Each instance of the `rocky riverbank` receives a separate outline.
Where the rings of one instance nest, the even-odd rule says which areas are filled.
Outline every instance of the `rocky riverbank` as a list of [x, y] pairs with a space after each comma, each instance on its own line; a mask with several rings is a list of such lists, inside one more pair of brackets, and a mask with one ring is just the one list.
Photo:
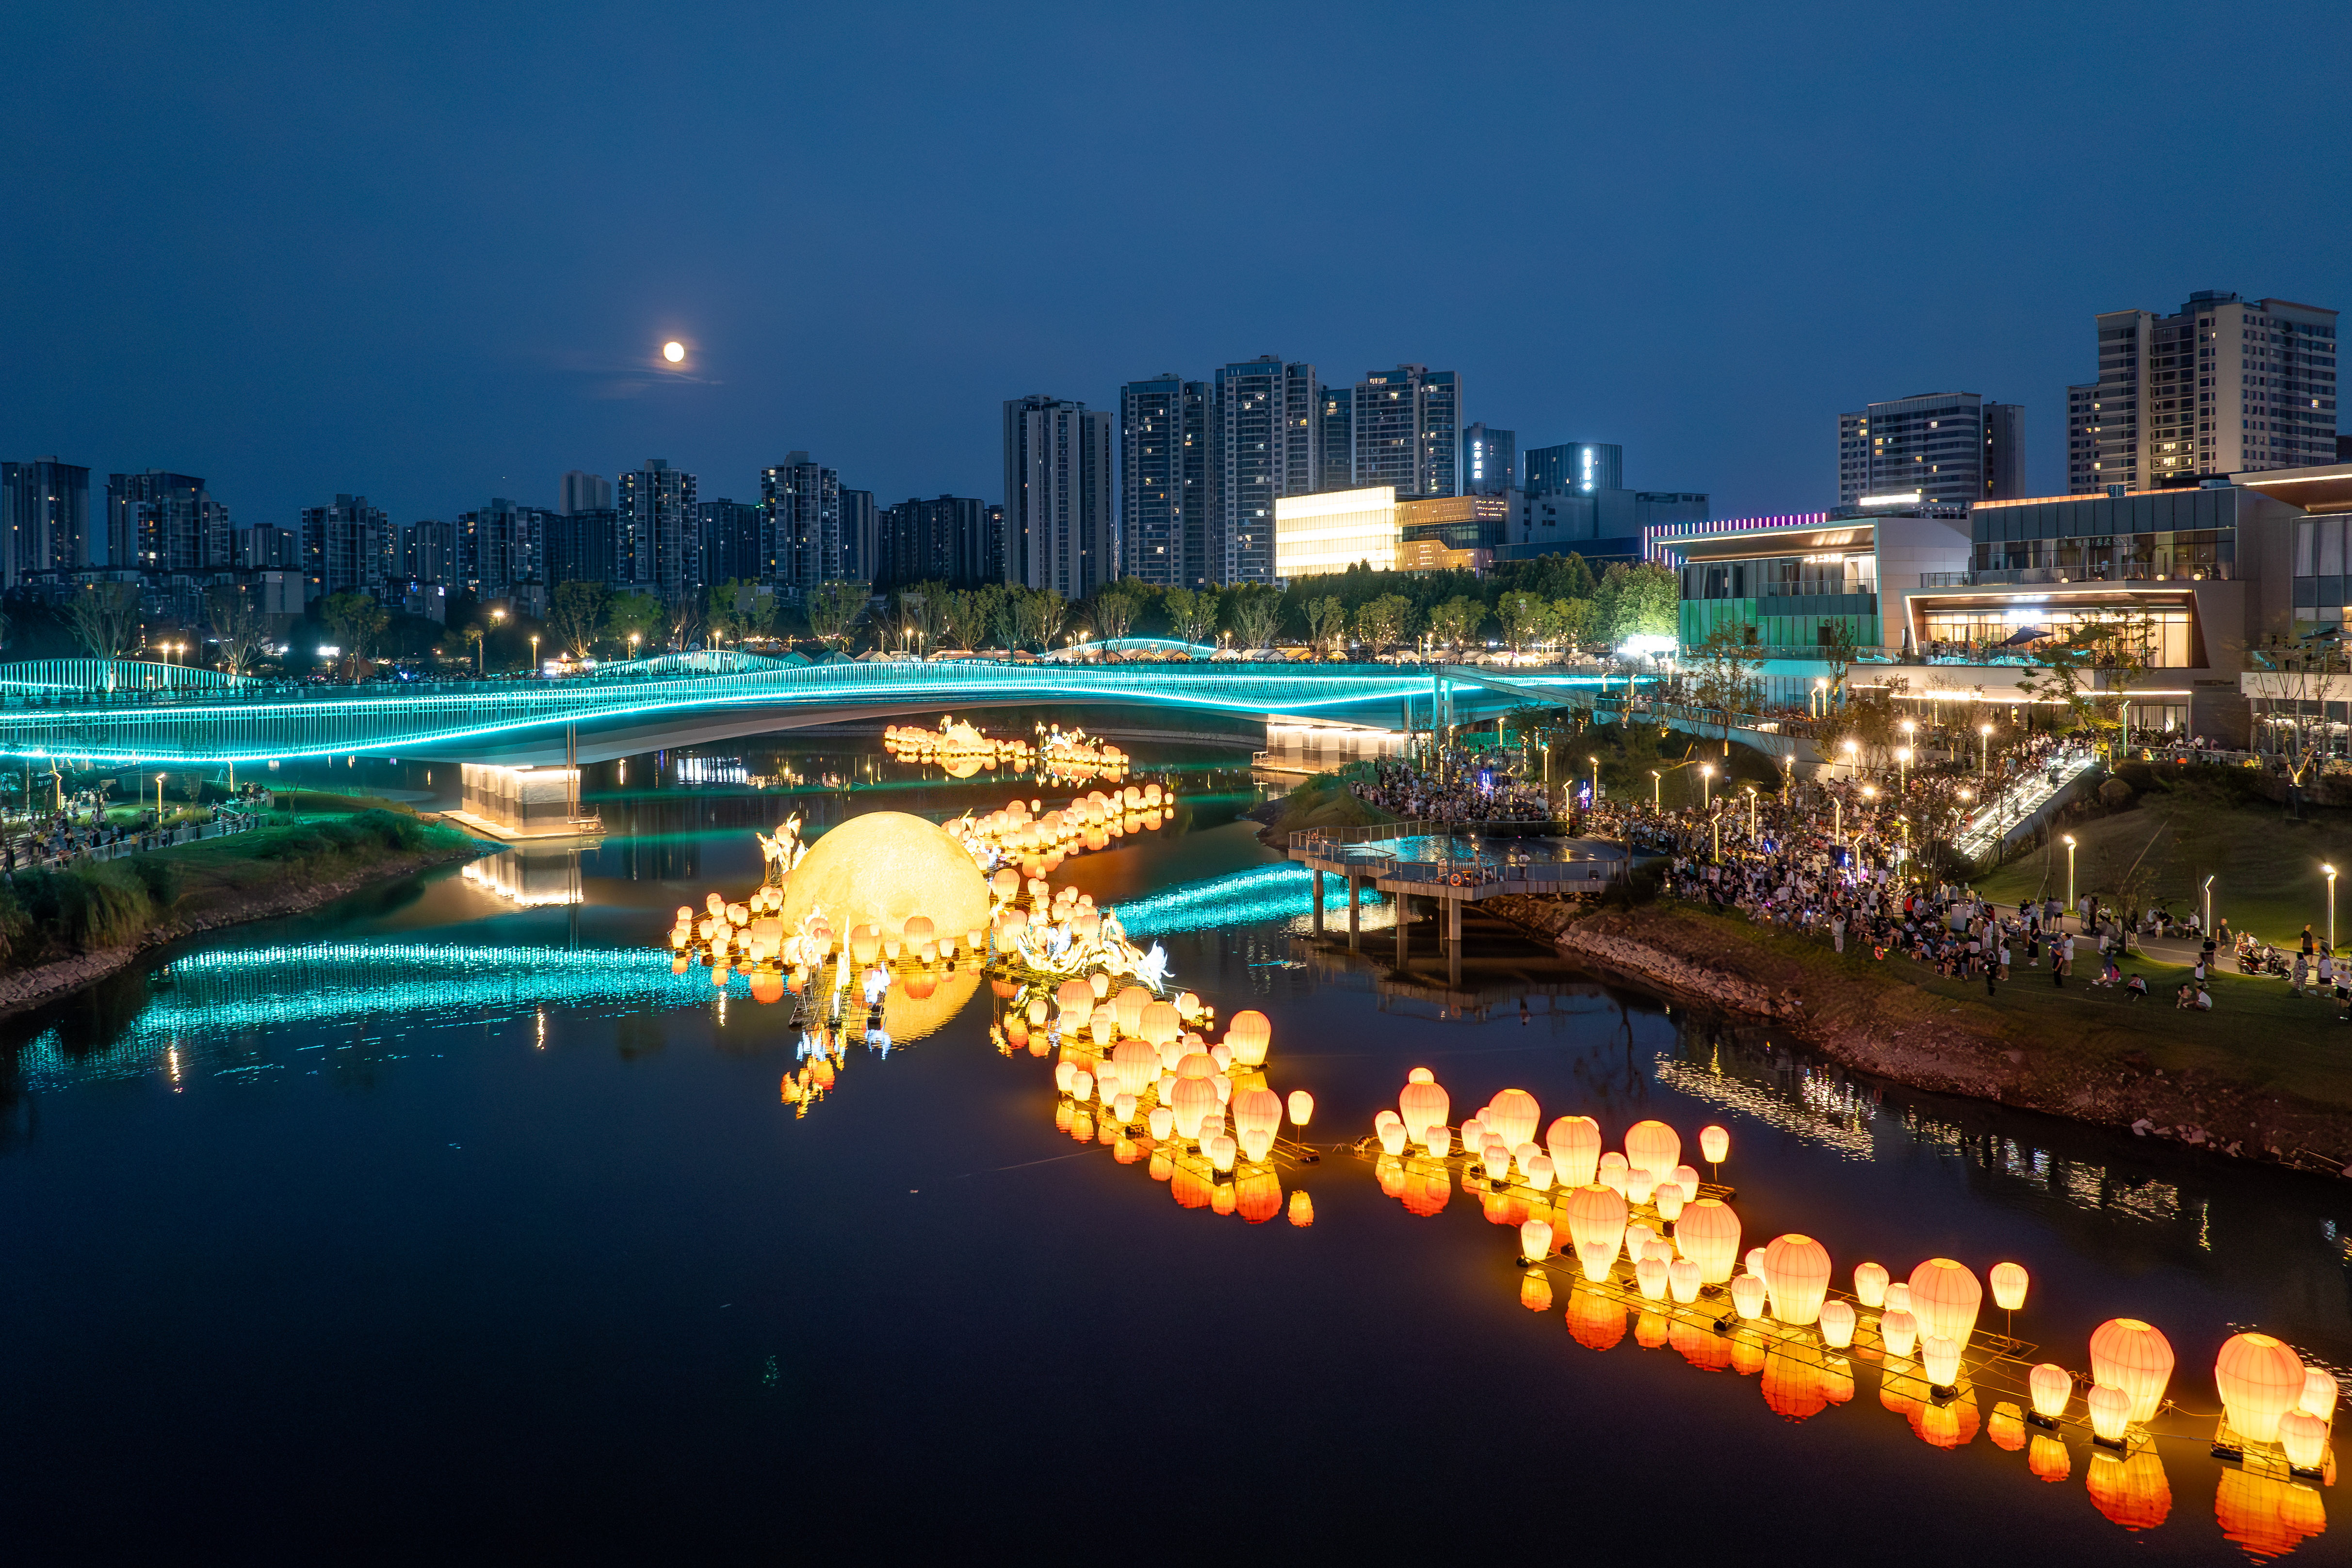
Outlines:
[[[1920, 1090], [1963, 1095], [2173, 1140], [2227, 1155], [2271, 1161], [2332, 1175], [2352, 1176], [2352, 1106], [2292, 1091], [2262, 1040], [2243, 1039], [2251, 1021], [2174, 1011], [2159, 1002], [2126, 1003], [2115, 993], [2010, 983], [1986, 1001], [1979, 989], [1934, 977], [1904, 959], [1834, 954], [1827, 945], [1780, 929], [1668, 904], [1597, 909], [1546, 898], [1490, 899], [1483, 908], [1550, 941], [1563, 956], [1693, 1004], [1769, 1022], [1848, 1070]], [[2211, 1049], [2225, 1030], [2234, 1052]]]
[[471, 841], [462, 846], [446, 844], [392, 856], [320, 881], [301, 880], [235, 893], [194, 904], [187, 900], [168, 918], [146, 930], [135, 942], [100, 949], [0, 975], [0, 1015], [21, 1011], [53, 1000], [127, 967], [150, 950], [194, 935], [246, 923], [302, 914], [372, 886], [446, 864], [473, 859], [492, 846]]

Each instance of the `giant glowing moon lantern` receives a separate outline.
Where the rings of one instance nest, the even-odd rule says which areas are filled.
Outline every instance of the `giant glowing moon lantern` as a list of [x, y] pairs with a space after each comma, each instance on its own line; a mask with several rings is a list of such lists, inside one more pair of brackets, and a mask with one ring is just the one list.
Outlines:
[[1624, 1149], [1629, 1166], [1652, 1172], [1655, 1180], [1668, 1180], [1681, 1155], [1681, 1138], [1671, 1127], [1660, 1121], [1645, 1120], [1630, 1126], [1625, 1135]]
[[1703, 1284], [1720, 1285], [1730, 1280], [1738, 1257], [1741, 1228], [1737, 1214], [1717, 1199], [1701, 1198], [1685, 1207], [1675, 1223], [1675, 1243], [1681, 1253], [1698, 1266]]
[[1984, 1292], [1973, 1271], [1949, 1259], [1932, 1259], [1915, 1268], [1909, 1281], [1911, 1312], [1920, 1319], [1924, 1334], [1944, 1336], [1964, 1346], [1973, 1333]]
[[986, 925], [991, 908], [988, 888], [968, 850], [936, 824], [904, 812], [878, 811], [850, 818], [818, 837], [789, 875], [780, 913], [783, 931], [798, 931], [806, 914], [821, 913], [833, 930], [846, 931], [864, 926], [899, 934], [911, 915], [925, 915], [940, 928], [962, 931]]
[[2231, 1428], [2249, 1443], [2276, 1442], [2280, 1418], [2295, 1406], [2305, 1386], [2305, 1367], [2294, 1351], [2274, 1337], [2258, 1333], [2242, 1333], [2225, 1342], [2217, 1359], [2215, 1375]]
[[1591, 1184], [1595, 1179], [1601, 1150], [1601, 1140], [1597, 1122], [1581, 1115], [1557, 1118], [1547, 1130], [1546, 1144], [1555, 1166], [1556, 1177], [1565, 1186], [1574, 1187]]
[[1785, 1323], [1800, 1326], [1813, 1323], [1819, 1317], [1832, 1272], [1831, 1259], [1824, 1246], [1810, 1237], [1790, 1233], [1778, 1238], [1767, 1247], [1762, 1273], [1770, 1294], [1772, 1317]]
[[2167, 1338], [2151, 1325], [2137, 1319], [2119, 1318], [2103, 1323], [2091, 1334], [2090, 1348], [2094, 1382], [2122, 1390], [2130, 1398], [2129, 1422], [2143, 1425], [2154, 1418], [2161, 1406], [2176, 1359]]

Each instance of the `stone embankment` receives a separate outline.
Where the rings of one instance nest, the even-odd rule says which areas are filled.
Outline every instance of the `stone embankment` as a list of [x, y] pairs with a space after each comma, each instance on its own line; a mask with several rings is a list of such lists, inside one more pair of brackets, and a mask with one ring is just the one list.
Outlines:
[[173, 917], [149, 929], [134, 943], [91, 952], [0, 976], [0, 1015], [20, 1011], [52, 1000], [121, 970], [153, 948], [210, 930], [308, 912], [367, 888], [451, 862], [473, 859], [491, 846], [479, 844], [469, 847], [445, 847], [391, 857], [335, 878], [241, 894]]
[[1765, 937], [1738, 920], [1662, 904], [1611, 909], [1534, 897], [1487, 900], [1483, 909], [1551, 941], [1564, 956], [1702, 1008], [1773, 1023], [1799, 1041], [1853, 1071], [1921, 1090], [1971, 1097], [2326, 1174], [2352, 1176], [2352, 1113], [2198, 1069], [2168, 1074], [2138, 1052], [2075, 1049], [2079, 1041], [2025, 1038], [2016, 1017], [1971, 998], [1958, 999], [1911, 982], [1900, 959], [1858, 972], [1826, 950]]

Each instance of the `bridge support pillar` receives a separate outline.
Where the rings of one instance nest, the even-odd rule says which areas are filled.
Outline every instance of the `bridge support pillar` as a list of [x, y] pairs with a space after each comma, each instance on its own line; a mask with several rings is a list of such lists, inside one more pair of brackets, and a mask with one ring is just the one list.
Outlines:
[[1448, 956], [1448, 984], [1458, 988], [1461, 983], [1462, 956], [1461, 945], [1461, 921], [1463, 899], [1445, 899], [1445, 940]]
[[1412, 915], [1410, 895], [1401, 892], [1395, 895], [1396, 922], [1395, 967], [1402, 971], [1408, 967], [1409, 950], [1409, 925]]
[[1359, 950], [1360, 935], [1360, 877], [1350, 871], [1347, 878], [1347, 896], [1349, 944], [1350, 950]]

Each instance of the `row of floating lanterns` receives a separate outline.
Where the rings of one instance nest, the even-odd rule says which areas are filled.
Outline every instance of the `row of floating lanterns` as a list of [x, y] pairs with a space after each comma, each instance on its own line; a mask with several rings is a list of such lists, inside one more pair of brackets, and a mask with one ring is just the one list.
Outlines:
[[1176, 795], [1155, 782], [1091, 791], [1057, 809], [1046, 810], [1041, 800], [1014, 799], [1002, 809], [975, 816], [968, 815], [946, 825], [986, 871], [1014, 865], [1027, 880], [1049, 877], [1071, 854], [1101, 850], [1129, 834], [1159, 829], [1173, 811]]
[[1097, 777], [1114, 781], [1126, 776], [1133, 760], [1117, 746], [1089, 738], [1082, 729], [1063, 730], [1057, 726], [1038, 725], [1039, 739], [1034, 743], [1018, 737], [992, 737], [967, 721], [943, 715], [938, 727], [887, 725], [883, 737], [884, 746], [897, 761], [939, 765], [952, 778], [966, 779], [985, 769], [1035, 768], [1044, 773], [1076, 780]]
[[[1989, 1283], [1993, 1305], [2011, 1314], [2025, 1304], [2029, 1271], [2012, 1261], [1994, 1263], [1983, 1280], [1954, 1259], [1927, 1259], [1901, 1281], [1874, 1260], [1855, 1266], [1852, 1300], [1832, 1293], [1832, 1260], [1820, 1240], [1791, 1232], [1739, 1255], [1740, 1221], [1726, 1201], [1705, 1192], [1674, 1128], [1648, 1120], [1626, 1129], [1622, 1153], [1605, 1150], [1597, 1123], [1585, 1116], [1559, 1116], [1534, 1141], [1541, 1112], [1532, 1094], [1510, 1088], [1463, 1122], [1458, 1143], [1467, 1186], [1474, 1161], [1488, 1187], [1488, 1218], [1510, 1224], [1517, 1203], [1523, 1302], [1548, 1311], [1553, 1296], [1544, 1266], [1564, 1235], [1580, 1273], [1569, 1320], [1580, 1339], [1611, 1312], [1622, 1336], [1625, 1302], [1606, 1293], [1628, 1265], [1641, 1312], [1657, 1316], [1657, 1343], [1671, 1343], [1701, 1295], [1719, 1289], [1730, 1305], [1740, 1333], [1752, 1333], [1761, 1370], [1765, 1332], [1797, 1348], [1818, 1339], [1825, 1405], [1851, 1396], [1851, 1371], [1843, 1355], [1868, 1325], [1892, 1377], [1916, 1364], [1934, 1409], [1958, 1394]], [[2326, 1470], [2338, 1381], [2270, 1334], [2233, 1333], [2217, 1354], [2213, 1375], [2224, 1406], [2221, 1448], [2261, 1458], [2275, 1448], [2291, 1473], [2318, 1479]], [[2126, 1457], [2164, 1407], [2175, 1358], [2162, 1333], [2142, 1320], [2115, 1318], [2093, 1333], [2083, 1410], [2098, 1446]], [[1445, 1164], [1455, 1153], [1449, 1096], [1426, 1069], [1414, 1070], [1394, 1109], [1375, 1115], [1376, 1172], [1384, 1189], [1423, 1214], [1444, 1207]], [[2053, 1430], [2072, 1413], [2078, 1378], [2058, 1364], [2041, 1363], [2027, 1376], [2034, 1422]], [[1701, 1156], [1718, 1168], [1730, 1151], [1727, 1130], [1711, 1124], [1699, 1132]], [[1418, 1188], [1405, 1157], [1411, 1145], [1421, 1148]], [[1654, 1213], [1667, 1235], [1645, 1223], [1643, 1209]]]

